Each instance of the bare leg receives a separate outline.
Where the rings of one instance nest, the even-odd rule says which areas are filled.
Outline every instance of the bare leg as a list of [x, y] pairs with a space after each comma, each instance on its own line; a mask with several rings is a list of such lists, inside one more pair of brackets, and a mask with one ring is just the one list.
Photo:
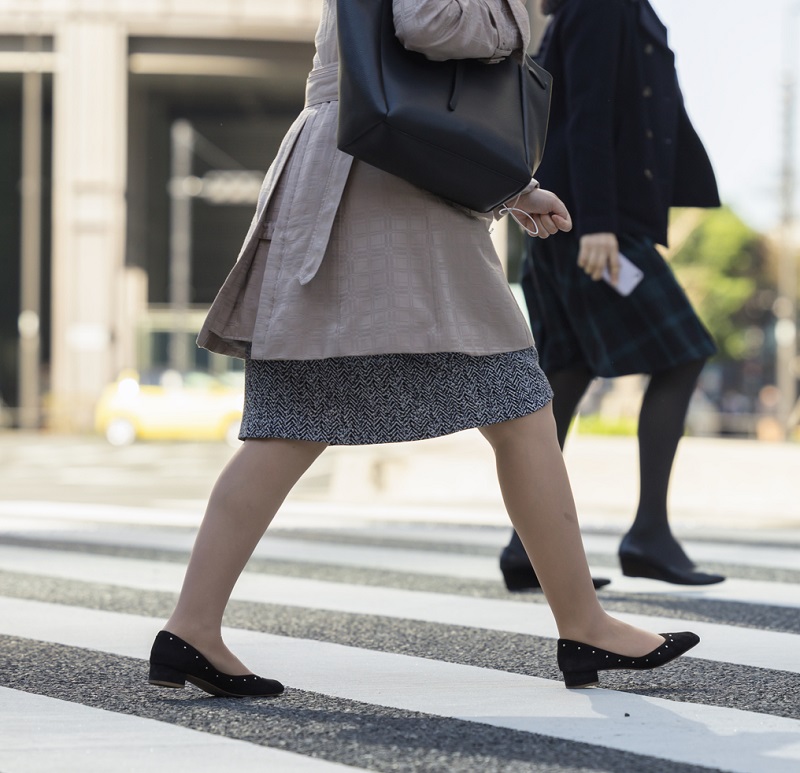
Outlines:
[[234, 586], [251, 555], [291, 488], [326, 447], [323, 443], [277, 439], [245, 441], [222, 472], [212, 491], [203, 521], [198, 532], [177, 605], [164, 628], [196, 647], [217, 667], [230, 674], [244, 674], [250, 671], [226, 648], [221, 635], [222, 617]]
[[[577, 364], [567, 369], [563, 369], [551, 374], [546, 374], [554, 394], [552, 408], [556, 424], [556, 428], [559, 446], [563, 450], [571, 422], [584, 395], [593, 378], [592, 373], [583, 365]], [[516, 532], [512, 532], [512, 536], [504, 553], [508, 560], [520, 561], [524, 554], [524, 548]]]
[[549, 405], [535, 413], [510, 421], [483, 427], [481, 431], [495, 451], [499, 481], [507, 511], [540, 580], [543, 591], [554, 615], [561, 637], [577, 640], [632, 657], [642, 656], [662, 644], [662, 637], [625, 624], [607, 615], [600, 605], [593, 586], [582, 542], [576, 510], [556, 432], [552, 409]]

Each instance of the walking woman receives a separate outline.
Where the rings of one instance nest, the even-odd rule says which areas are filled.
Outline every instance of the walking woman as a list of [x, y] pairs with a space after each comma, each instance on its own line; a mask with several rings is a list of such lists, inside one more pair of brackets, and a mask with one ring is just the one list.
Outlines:
[[[717, 207], [720, 203], [711, 163], [686, 113], [665, 28], [647, 0], [542, 0], [543, 12], [552, 14], [537, 59], [554, 77], [547, 151], [537, 175], [542, 184], [560, 193], [575, 219], [574, 233], [558, 235], [544, 245], [528, 241], [529, 255], [522, 283], [541, 363], [555, 394], [553, 403], [559, 443], [563, 447], [570, 423], [591, 380], [641, 373], [650, 375], [639, 416], [640, 497], [635, 519], [618, 550], [623, 574], [687, 585], [720, 583], [725, 577], [698, 571], [669, 528], [667, 508], [668, 485], [689, 402], [706, 359], [717, 349], [655, 245], [667, 243], [668, 212], [671, 206]], [[511, 591], [539, 586], [520, 538], [514, 534], [499, 563]], [[620, 252], [643, 272], [642, 282], [627, 296], [601, 281], [604, 271], [619, 280]]]
[[[657, 635], [630, 626], [607, 615], [598, 603], [585, 558], [575, 508], [555, 432], [547, 381], [539, 368], [531, 334], [509, 288], [489, 235], [491, 219], [451, 204], [336, 150], [337, 96], [336, 3], [326, 0], [316, 41], [316, 54], [307, 87], [305, 108], [288, 133], [266, 177], [254, 219], [237, 262], [214, 303], [198, 340], [207, 349], [246, 359], [245, 407], [241, 433], [244, 443], [221, 474], [213, 490], [193, 550], [177, 606], [152, 646], [150, 683], [179, 688], [188, 680], [214, 695], [269, 696], [284, 690], [278, 681], [253, 675], [222, 642], [221, 621], [232, 589], [256, 545], [294, 484], [328, 445], [412, 441], [478, 426], [493, 448], [506, 507], [535, 564], [561, 636], [557, 656], [568, 687], [596, 683], [598, 670], [612, 667], [642, 669], [661, 665], [694, 646], [699, 639], [691, 633]], [[523, 0], [393, 0], [396, 29], [405, 46], [435, 58], [496, 59], [527, 48], [528, 21]], [[561, 200], [532, 183], [515, 206], [530, 212], [544, 235], [572, 227]]]

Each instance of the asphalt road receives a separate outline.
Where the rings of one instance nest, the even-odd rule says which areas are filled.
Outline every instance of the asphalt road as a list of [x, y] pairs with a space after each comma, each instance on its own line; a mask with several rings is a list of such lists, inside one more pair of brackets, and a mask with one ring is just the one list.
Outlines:
[[[615, 771], [651, 773], [713, 770], [781, 773], [800, 770], [800, 538], [784, 493], [767, 492], [771, 513], [742, 506], [752, 494], [745, 485], [730, 506], [739, 515], [731, 525], [713, 511], [693, 530], [690, 506], [681, 510], [687, 546], [697, 562], [730, 577], [724, 584], [698, 589], [620, 577], [614, 552], [626, 522], [629, 493], [575, 490], [590, 512], [583, 532], [593, 571], [613, 578], [600, 595], [609, 611], [657, 630], [697, 630], [703, 641], [691, 655], [653, 673], [603, 673], [600, 690], [566, 691], [555, 666], [555, 630], [541, 594], [507, 594], [495, 559], [509, 532], [492, 489], [480, 489], [478, 478], [440, 498], [435, 480], [425, 501], [424, 481], [442, 477], [454, 460], [431, 449], [417, 468], [400, 451], [388, 449], [384, 455], [333, 453], [299, 487], [256, 552], [236, 590], [226, 620], [226, 640], [255, 671], [285, 681], [289, 690], [277, 700], [216, 700], [194, 689], [160, 690], [146, 684], [146, 661], [152, 637], [171, 610], [206, 495], [232, 450], [220, 445], [146, 445], [114, 450], [95, 439], [51, 438], [0, 434], [0, 770], [6, 773], [41, 771], [262, 771]], [[601, 463], [589, 447], [575, 444], [575, 477], [587, 476]], [[456, 466], [464, 470], [482, 454], [465, 443]], [[764, 450], [753, 447], [743, 469], [765, 464]], [[721, 449], [716, 460], [746, 453]]]

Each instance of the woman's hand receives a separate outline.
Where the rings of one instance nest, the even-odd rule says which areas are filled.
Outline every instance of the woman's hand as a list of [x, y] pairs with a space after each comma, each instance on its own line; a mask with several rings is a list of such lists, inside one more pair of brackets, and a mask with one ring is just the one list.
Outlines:
[[[512, 211], [521, 210], [533, 221], [538, 229], [536, 235], [540, 238], [545, 238], [560, 231], [569, 231], [572, 227], [572, 219], [565, 205], [556, 195], [551, 192], [537, 187], [522, 194], [514, 200], [508, 202], [506, 206]], [[530, 235], [530, 230], [526, 228]]]
[[580, 245], [577, 263], [580, 268], [595, 281], [600, 280], [606, 267], [610, 275], [612, 284], [616, 284], [619, 274], [619, 250], [618, 241], [614, 233], [600, 233], [586, 234], [580, 238]]

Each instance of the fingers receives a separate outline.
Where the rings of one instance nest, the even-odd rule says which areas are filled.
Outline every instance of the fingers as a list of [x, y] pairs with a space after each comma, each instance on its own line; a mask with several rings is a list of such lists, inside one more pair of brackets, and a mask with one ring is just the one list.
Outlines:
[[571, 218], [565, 204], [554, 194], [550, 194], [552, 198], [551, 208], [550, 206], [549, 214], [559, 217], [564, 220], [568, 220], [571, 224]]
[[602, 277], [603, 271], [606, 265], [607, 257], [606, 253], [595, 248], [585, 248], [579, 253], [578, 264], [583, 270], [592, 280], [597, 281]]
[[542, 215], [530, 215], [530, 217], [536, 224], [538, 228], [537, 238], [545, 239], [561, 230], [554, 220], [554, 218], [548, 214], [544, 214]]
[[534, 220], [539, 228], [538, 238], [545, 238], [560, 231], [569, 231], [572, 227], [572, 219], [564, 203], [552, 192], [540, 189], [535, 189], [519, 197], [513, 201], [513, 207], [523, 210]]
[[547, 236], [557, 233], [559, 229], [552, 217], [548, 214], [539, 215], [540, 229], [540, 234], [541, 238], [547, 238]]
[[560, 231], [567, 232], [571, 230], [573, 226], [571, 217], [568, 212], [566, 216], [562, 216], [557, 214], [553, 214], [552, 217], [554, 223]]
[[529, 218], [536, 225], [535, 234], [529, 229], [528, 234], [537, 238], [544, 239], [548, 238], [549, 234], [545, 229], [542, 223], [541, 216], [539, 215], [529, 213]]
[[581, 237], [578, 259], [578, 265], [592, 280], [597, 281], [602, 278], [604, 269], [608, 268], [614, 282], [619, 275], [618, 243], [615, 235], [610, 233], [598, 233], [594, 234], [587, 234]]

